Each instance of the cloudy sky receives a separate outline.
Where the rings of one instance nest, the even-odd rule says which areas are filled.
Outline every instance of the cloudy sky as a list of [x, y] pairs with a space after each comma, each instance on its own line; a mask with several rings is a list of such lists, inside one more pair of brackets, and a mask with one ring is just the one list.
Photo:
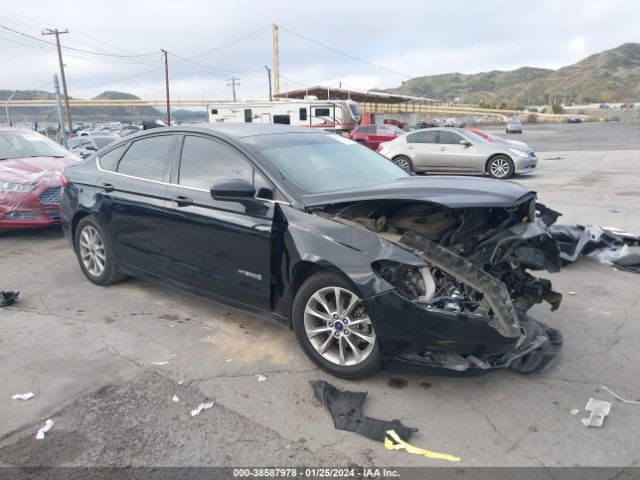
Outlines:
[[138, 0], [98, 2], [31, 0], [20, 2], [1, 2], [0, 15], [0, 89], [52, 89], [52, 76], [58, 69], [56, 49], [42, 41], [53, 41], [53, 36], [41, 36], [42, 28], [68, 28], [70, 33], [61, 36], [63, 46], [73, 48], [64, 52], [70, 96], [87, 99], [105, 90], [127, 91], [143, 98], [163, 98], [164, 82], [160, 48], [169, 50], [171, 88], [172, 98], [230, 99], [232, 91], [225, 80], [233, 75], [241, 79], [237, 91], [240, 99], [265, 99], [268, 91], [265, 65], [272, 66], [271, 23], [280, 24], [281, 89], [293, 89], [308, 85], [332, 85], [363, 90], [398, 86], [406, 78], [428, 74], [514, 69], [522, 65], [555, 68], [578, 61], [588, 55], [629, 42], [640, 42], [640, 1], [618, 0], [456, 1], [407, 0], [378, 2], [369, 0], [307, 2], [276, 0], [182, 0], [173, 2]]

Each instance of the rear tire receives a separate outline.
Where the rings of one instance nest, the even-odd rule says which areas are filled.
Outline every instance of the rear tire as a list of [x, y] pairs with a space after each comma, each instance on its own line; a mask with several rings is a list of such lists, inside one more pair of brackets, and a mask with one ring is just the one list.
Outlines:
[[293, 305], [292, 316], [294, 331], [298, 342], [309, 359], [323, 370], [335, 376], [350, 379], [363, 378], [378, 371], [380, 364], [379, 344], [372, 324], [358, 296], [351, 285], [338, 274], [328, 271], [322, 271], [314, 274], [305, 281], [296, 294]]
[[112, 245], [110, 240], [96, 220], [89, 216], [82, 219], [77, 225], [74, 242], [77, 257], [81, 268], [85, 276], [93, 283], [99, 285], [108, 285], [121, 281], [127, 277], [118, 271], [114, 256]]
[[486, 167], [486, 171], [492, 178], [501, 179], [507, 179], [511, 177], [515, 171], [515, 167], [512, 159], [505, 155], [496, 155], [490, 159], [487, 163]]
[[414, 171], [412, 162], [411, 161], [409, 157], [402, 155], [395, 157], [393, 160], [394, 163], [404, 169], [405, 171], [412, 172]]

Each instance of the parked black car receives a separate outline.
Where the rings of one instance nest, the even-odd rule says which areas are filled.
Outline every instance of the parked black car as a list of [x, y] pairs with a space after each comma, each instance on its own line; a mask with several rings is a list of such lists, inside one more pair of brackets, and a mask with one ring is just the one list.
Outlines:
[[88, 280], [103, 286], [131, 275], [180, 287], [244, 309], [293, 329], [300, 345], [312, 361], [334, 375], [353, 378], [371, 374], [381, 367], [414, 366], [468, 372], [510, 367], [522, 372], [540, 372], [552, 365], [561, 343], [560, 333], [525, 314], [533, 304], [546, 300], [556, 309], [561, 299], [548, 280], [533, 277], [527, 270], [560, 269], [559, 248], [537, 216], [535, 193], [515, 183], [478, 178], [413, 176], [375, 152], [335, 134], [277, 125], [217, 124], [210, 127], [165, 127], [129, 136], [65, 172], [62, 206], [63, 226]]

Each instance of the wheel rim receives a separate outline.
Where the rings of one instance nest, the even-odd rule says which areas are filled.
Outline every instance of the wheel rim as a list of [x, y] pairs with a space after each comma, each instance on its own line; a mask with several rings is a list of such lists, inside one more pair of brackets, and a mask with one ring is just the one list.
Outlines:
[[79, 243], [79, 247], [81, 260], [87, 272], [94, 277], [100, 276], [105, 271], [106, 255], [103, 239], [97, 229], [92, 226], [87, 226], [80, 232]]
[[355, 366], [366, 360], [373, 350], [376, 338], [372, 323], [369, 317], [366, 313], [359, 297], [350, 291], [339, 287], [327, 287], [319, 290], [310, 297], [305, 307], [304, 318], [304, 326], [307, 337], [314, 348], [324, 359], [334, 364], [342, 366]]
[[400, 158], [395, 160], [396, 165], [400, 166], [402, 168], [407, 171], [411, 170], [410, 169], [409, 163], [407, 159], [403, 158]]
[[509, 164], [507, 160], [502, 158], [497, 158], [492, 161], [490, 166], [490, 170], [493, 176], [498, 177], [505, 177], [508, 173], [510, 168]]

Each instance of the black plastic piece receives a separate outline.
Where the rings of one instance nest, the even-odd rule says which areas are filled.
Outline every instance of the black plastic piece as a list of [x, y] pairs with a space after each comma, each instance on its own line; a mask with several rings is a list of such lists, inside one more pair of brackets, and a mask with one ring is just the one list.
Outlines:
[[0, 291], [0, 307], [9, 306], [14, 304], [17, 300], [20, 292], [6, 291]]
[[315, 397], [328, 409], [332, 416], [335, 428], [341, 430], [351, 431], [380, 442], [384, 442], [385, 432], [393, 429], [403, 441], [408, 441], [413, 433], [419, 429], [407, 427], [398, 420], [386, 421], [363, 416], [362, 407], [368, 392], [357, 392], [341, 391], [325, 381], [310, 381]]

